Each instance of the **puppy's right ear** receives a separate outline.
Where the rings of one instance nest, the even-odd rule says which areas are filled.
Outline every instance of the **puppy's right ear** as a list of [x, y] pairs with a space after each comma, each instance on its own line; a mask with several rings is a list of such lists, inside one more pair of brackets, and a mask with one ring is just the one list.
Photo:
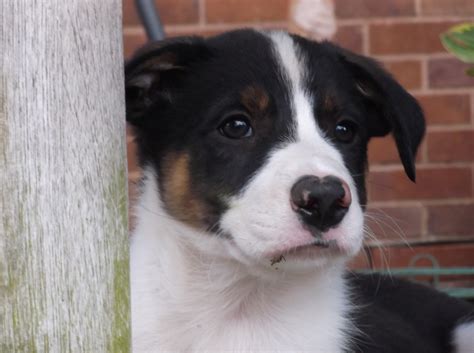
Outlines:
[[182, 38], [176, 38], [148, 44], [137, 52], [125, 66], [126, 117], [128, 122], [136, 126], [140, 126], [144, 124], [147, 114], [152, 106], [156, 106], [161, 103], [165, 104], [171, 102], [170, 91], [171, 87], [176, 84], [179, 79], [189, 71], [190, 64], [203, 58], [208, 55], [204, 40], [198, 37], [186, 37]]

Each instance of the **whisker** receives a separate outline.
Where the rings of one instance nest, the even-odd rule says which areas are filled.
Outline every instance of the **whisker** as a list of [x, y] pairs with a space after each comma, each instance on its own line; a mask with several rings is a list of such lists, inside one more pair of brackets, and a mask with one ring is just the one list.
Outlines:
[[393, 276], [390, 272], [389, 260], [387, 259], [386, 254], [386, 248], [383, 244], [376, 236], [371, 229], [366, 226], [364, 226], [364, 234], [371, 240], [373, 240], [373, 246], [378, 249], [381, 257], [381, 270], [385, 270], [388, 271], [389, 276]]
[[375, 208], [375, 210], [380, 214], [370, 212], [370, 211], [366, 213], [370, 218], [376, 222], [381, 222], [378, 224], [380, 227], [380, 223], [388, 227], [396, 236], [400, 238], [404, 245], [411, 249], [412, 249], [411, 245], [407, 239], [407, 235], [399, 224], [400, 220], [395, 218], [391, 216], [381, 209]]

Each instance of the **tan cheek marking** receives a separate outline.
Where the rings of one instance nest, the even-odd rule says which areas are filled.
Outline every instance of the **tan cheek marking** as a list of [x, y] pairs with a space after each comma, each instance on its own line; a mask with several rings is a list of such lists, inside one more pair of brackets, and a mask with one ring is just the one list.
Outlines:
[[264, 112], [268, 107], [270, 102], [268, 94], [263, 88], [256, 86], [252, 85], [245, 88], [241, 93], [241, 102], [250, 112], [255, 114]]
[[191, 187], [191, 178], [189, 166], [189, 155], [186, 153], [170, 153], [165, 158], [163, 162], [162, 174], [163, 180], [162, 188], [163, 192], [163, 201], [170, 214], [177, 219], [194, 227], [201, 228], [205, 227], [205, 222], [208, 209], [205, 203], [196, 196]]

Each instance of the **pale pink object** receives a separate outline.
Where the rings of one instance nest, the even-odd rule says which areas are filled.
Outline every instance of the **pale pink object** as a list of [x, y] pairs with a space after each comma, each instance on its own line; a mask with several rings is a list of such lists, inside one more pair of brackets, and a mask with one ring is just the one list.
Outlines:
[[334, 12], [334, 4], [332, 0], [293, 0], [291, 8], [291, 18], [296, 25], [303, 30], [310, 36], [318, 40], [331, 39], [334, 35], [336, 31], [336, 24]]

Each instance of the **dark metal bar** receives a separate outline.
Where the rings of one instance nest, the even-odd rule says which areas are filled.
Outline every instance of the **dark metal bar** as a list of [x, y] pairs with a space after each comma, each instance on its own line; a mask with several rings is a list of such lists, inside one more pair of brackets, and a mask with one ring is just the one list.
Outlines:
[[140, 18], [145, 28], [147, 35], [148, 39], [153, 41], [158, 40], [164, 39], [165, 35], [162, 23], [157, 9], [154, 0], [135, 0], [135, 5], [137, 9]]

